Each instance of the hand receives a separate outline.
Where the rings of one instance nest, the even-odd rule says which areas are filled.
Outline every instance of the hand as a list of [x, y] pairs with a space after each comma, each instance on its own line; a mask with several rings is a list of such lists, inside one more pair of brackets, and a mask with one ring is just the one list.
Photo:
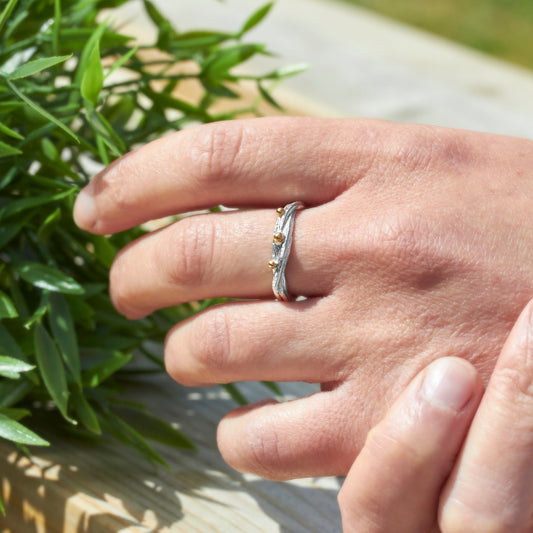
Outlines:
[[[250, 299], [212, 308], [188, 321], [178, 324], [168, 335], [165, 350], [167, 368], [172, 377], [186, 386], [245, 380], [305, 381], [321, 383], [322, 391], [304, 399], [278, 404], [274, 402], [233, 411], [219, 424], [218, 444], [226, 460], [235, 468], [275, 479], [347, 473], [370, 428], [374, 427], [409, 381], [433, 360], [446, 355], [470, 359], [486, 382], [513, 322], [533, 292], [533, 174], [533, 145], [531, 141], [463, 131], [371, 121], [298, 118], [270, 118], [212, 124], [170, 135], [130, 153], [96, 177], [79, 197], [74, 212], [79, 226], [96, 233], [113, 233], [157, 217], [201, 209], [218, 204], [253, 209], [188, 217], [131, 244], [120, 253], [111, 270], [111, 296], [117, 308], [130, 318], [142, 317], [157, 308], [186, 301], [223, 296]], [[287, 274], [289, 292], [309, 297], [305, 302], [273, 302], [269, 262], [276, 209], [297, 199], [308, 207], [297, 215]]]
[[[505, 345], [470, 429], [469, 425], [479, 403], [482, 391], [481, 380], [473, 367], [463, 359], [443, 358], [432, 363], [416, 377], [391, 408], [384, 419], [368, 434], [366, 443], [353, 465], [339, 494], [344, 532], [387, 533], [391, 531], [410, 533], [440, 531], [444, 533], [499, 532], [525, 533], [533, 530], [533, 468], [531, 461], [533, 450], [533, 301], [524, 310]], [[466, 441], [459, 456], [462, 443], [468, 430]]]

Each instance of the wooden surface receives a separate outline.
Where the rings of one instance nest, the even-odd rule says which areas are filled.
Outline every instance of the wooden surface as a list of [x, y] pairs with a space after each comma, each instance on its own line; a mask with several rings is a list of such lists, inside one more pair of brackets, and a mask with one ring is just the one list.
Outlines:
[[[151, 467], [134, 453], [121, 447], [84, 444], [74, 440], [54, 438], [51, 448], [36, 449], [32, 461], [20, 455], [7, 445], [0, 446], [0, 480], [8, 510], [7, 518], [0, 519], [1, 533], [104, 533], [127, 532], [250, 532], [319, 533], [340, 531], [336, 497], [340, 481], [334, 478], [283, 483], [273, 482], [237, 473], [225, 465], [216, 448], [215, 435], [217, 421], [234, 405], [221, 388], [187, 390], [175, 384], [164, 375], [143, 383], [141, 400], [162, 416], [183, 428], [199, 447], [197, 452], [181, 451], [158, 448], [170, 465], [170, 470]], [[266, 396], [264, 388], [256, 384], [246, 384], [246, 392], [253, 401]], [[309, 393], [309, 387], [304, 385], [287, 385], [286, 393], [299, 395]]]

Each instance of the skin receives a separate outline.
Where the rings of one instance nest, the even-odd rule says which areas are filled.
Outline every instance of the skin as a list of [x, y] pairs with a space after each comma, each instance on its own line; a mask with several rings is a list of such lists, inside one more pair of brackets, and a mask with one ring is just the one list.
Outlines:
[[[112, 299], [119, 312], [136, 319], [164, 306], [209, 297], [232, 297], [246, 300], [215, 307], [173, 328], [166, 339], [165, 356], [169, 375], [186, 386], [246, 380], [306, 381], [320, 383], [322, 391], [306, 398], [280, 404], [269, 402], [232, 411], [219, 424], [218, 445], [226, 461], [237, 469], [273, 479], [346, 474], [369, 433], [416, 374], [437, 358], [452, 356], [470, 360], [486, 384], [513, 323], [533, 292], [533, 226], [529, 222], [533, 199], [533, 142], [522, 139], [440, 128], [351, 119], [267, 118], [206, 125], [174, 134], [151, 143], [122, 158], [94, 178], [78, 198], [74, 216], [80, 227], [99, 234], [112, 233], [165, 215], [183, 213], [219, 204], [248, 210], [191, 216], [128, 245], [117, 257], [110, 274]], [[287, 275], [289, 291], [309, 299], [287, 304], [273, 301], [269, 263], [276, 208], [296, 200], [304, 201], [306, 208], [298, 213]]]
[[[533, 450], [533, 306], [531, 302], [520, 316], [503, 349], [480, 405], [482, 389], [480, 377], [472, 365], [463, 360], [451, 357], [438, 360], [420, 373], [400, 396], [380, 423], [370, 431], [366, 443], [354, 463], [339, 494], [344, 533], [360, 532], [371, 533], [438, 533], [525, 533], [533, 531], [533, 467], [530, 460]], [[429, 375], [438, 376], [437, 380], [427, 379]]]

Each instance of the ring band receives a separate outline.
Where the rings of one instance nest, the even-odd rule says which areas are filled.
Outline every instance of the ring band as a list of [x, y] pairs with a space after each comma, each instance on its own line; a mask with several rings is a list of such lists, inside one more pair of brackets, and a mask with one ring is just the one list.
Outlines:
[[274, 229], [272, 251], [272, 258], [268, 265], [273, 274], [272, 287], [273, 292], [277, 300], [282, 301], [288, 301], [292, 298], [288, 295], [285, 273], [286, 267], [291, 250], [292, 238], [296, 212], [299, 209], [303, 208], [303, 203], [298, 201], [277, 209], [278, 218]]

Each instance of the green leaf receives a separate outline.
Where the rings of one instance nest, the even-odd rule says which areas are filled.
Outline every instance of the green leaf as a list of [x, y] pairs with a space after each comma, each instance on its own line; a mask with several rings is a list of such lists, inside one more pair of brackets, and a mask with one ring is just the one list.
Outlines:
[[288, 65], [280, 68], [262, 77], [264, 79], [279, 80], [287, 78], [292, 76], [297, 75], [309, 69], [309, 63], [296, 63], [298, 64]]
[[146, 438], [165, 445], [179, 448], [192, 449], [196, 449], [195, 445], [181, 432], [166, 421], [144, 409], [130, 407], [128, 406], [117, 406], [113, 408], [117, 414]]
[[64, 297], [59, 293], [51, 293], [49, 299], [49, 318], [52, 334], [59, 347], [64, 362], [71, 373], [75, 381], [81, 386], [81, 374], [80, 361], [75, 326], [69, 307]]
[[88, 59], [87, 65], [84, 72], [81, 83], [81, 96], [95, 108], [97, 108], [99, 96], [103, 86], [104, 76], [101, 60], [99, 42], [96, 41]]
[[4, 503], [2, 498], [2, 494], [0, 492], [0, 511], [5, 518], [6, 515]]
[[248, 404], [247, 400], [244, 396], [238, 389], [236, 385], [232, 383], [228, 384], [221, 385], [227, 391], [230, 396], [238, 405], [243, 406]]
[[48, 121], [52, 123], [63, 131], [73, 139], [76, 143], [80, 143], [78, 136], [68, 127], [53, 116], [39, 105], [33, 101], [19, 90], [16, 85], [11, 82], [11, 80], [7, 79], [7, 83], [11, 91], [16, 95], [23, 101], [32, 109]]
[[135, 54], [138, 51], [139, 47], [135, 46], [126, 53], [119, 58], [108, 71], [105, 76], [105, 78], [110, 76], [117, 70], [126, 64]]
[[48, 137], [43, 137], [41, 140], [41, 145], [42, 151], [45, 156], [52, 161], [57, 161], [59, 158], [59, 153], [56, 147]]
[[52, 195], [42, 195], [18, 199], [11, 199], [7, 205], [0, 207], [0, 222], [11, 216], [18, 215], [22, 212], [28, 210], [33, 209], [39, 206], [55, 202], [63, 199], [71, 195], [75, 192], [75, 188]]
[[71, 404], [80, 422], [92, 433], [100, 435], [102, 431], [96, 414], [82, 393], [78, 391], [74, 391], [71, 397]]
[[[83, 49], [76, 72], [74, 82], [81, 87], [83, 79], [91, 61], [95, 49], [99, 42], [103, 47], [102, 39], [106, 30], [106, 22], [103, 22], [94, 29], [87, 28], [90, 32], [90, 34], [86, 36], [84, 40], [86, 44]], [[74, 93], [71, 94], [71, 99], [75, 97]]]
[[95, 387], [99, 385], [107, 379], [131, 360], [132, 356], [128, 354], [124, 354], [118, 351], [98, 350], [84, 350], [84, 352], [94, 353], [93, 357], [86, 356], [84, 363], [88, 361], [88, 365], [84, 365], [82, 373], [82, 381], [84, 386], [89, 387]]
[[160, 12], [150, 0], [143, 0], [144, 7], [147, 13], [152, 21], [156, 27], [160, 27], [163, 23], [168, 23], [168, 19]]
[[14, 358], [26, 362], [28, 362], [22, 350], [13, 337], [0, 322], [0, 353]]
[[103, 428], [109, 433], [122, 442], [134, 448], [144, 457], [149, 461], [161, 464], [166, 466], [166, 463], [159, 453], [156, 452], [153, 448], [140, 433], [130, 426], [119, 417], [110, 412], [106, 412], [101, 420]]
[[21, 444], [40, 446], [47, 446], [50, 444], [35, 433], [16, 421], [3, 414], [0, 414], [0, 437]]
[[27, 409], [19, 408], [10, 408], [0, 407], [0, 414], [7, 416], [12, 419], [18, 421], [26, 417], [31, 416], [31, 412]]
[[11, 299], [2, 291], [0, 291], [0, 319], [10, 318], [14, 318], [18, 317], [18, 313]]
[[67, 55], [65, 56], [55, 56], [33, 60], [26, 63], [20, 66], [10, 73], [5, 75], [8, 80], [17, 80], [31, 76], [51, 67], [63, 62], [73, 56], [71, 55]]
[[199, 49], [212, 47], [235, 37], [232, 34], [219, 32], [205, 31], [190, 31], [174, 36], [170, 45], [170, 51], [178, 52], [184, 50]]
[[281, 111], [283, 111], [282, 107], [263, 86], [259, 83], [258, 84], [258, 88], [262, 97], [271, 105], [277, 109]]
[[266, 381], [261, 381], [262, 385], [263, 385], [277, 396], [283, 396], [283, 393], [279, 386], [276, 382]]
[[18, 155], [23, 153], [22, 151], [16, 148], [1, 141], [0, 142], [0, 158], [9, 157], [9, 156]]
[[34, 342], [36, 358], [40, 372], [47, 390], [65, 419], [72, 423], [75, 423], [67, 414], [69, 394], [64, 366], [60, 355], [55, 344], [46, 329], [40, 324], [36, 324], [34, 331]]
[[84, 289], [80, 284], [72, 278], [57, 269], [40, 263], [28, 262], [23, 262], [14, 265], [14, 270], [19, 274], [22, 279], [36, 287], [54, 292], [61, 292], [67, 294], [84, 294]]
[[14, 9], [16, 6], [18, 2], [18, 0], [9, 0], [8, 4], [6, 6], [0, 15], [0, 36], [6, 22]]
[[239, 33], [239, 36], [242, 36], [249, 31], [258, 25], [267, 15], [273, 6], [275, 2], [270, 2], [265, 5], [261, 7], [248, 18], [242, 27]]
[[25, 138], [17, 132], [0, 122], [0, 132], [3, 133], [8, 136], [14, 138], [18, 140], [22, 140]]
[[244, 62], [256, 54], [265, 52], [265, 45], [247, 44], [241, 44], [226, 48], [220, 51], [204, 64], [202, 71], [209, 78], [223, 77], [232, 68]]
[[31, 365], [26, 362], [12, 357], [4, 356], [0, 356], [0, 376], [2, 376], [11, 379], [17, 379], [20, 377], [20, 373], [27, 372], [34, 369], [36, 366]]
[[4, 225], [0, 224], [0, 249], [1, 249], [14, 238], [17, 234], [24, 226], [26, 222], [23, 220], [16, 224]]
[[54, 19], [52, 31], [53, 39], [52, 37], [53, 51], [55, 55], [59, 54], [59, 50], [60, 46], [59, 46], [61, 23], [61, 0], [54, 0]]
[[0, 380], [0, 407], [5, 408], [17, 404], [23, 400], [36, 386], [26, 379], [21, 379], [19, 380], [10, 381], [4, 380], [5, 381]]

